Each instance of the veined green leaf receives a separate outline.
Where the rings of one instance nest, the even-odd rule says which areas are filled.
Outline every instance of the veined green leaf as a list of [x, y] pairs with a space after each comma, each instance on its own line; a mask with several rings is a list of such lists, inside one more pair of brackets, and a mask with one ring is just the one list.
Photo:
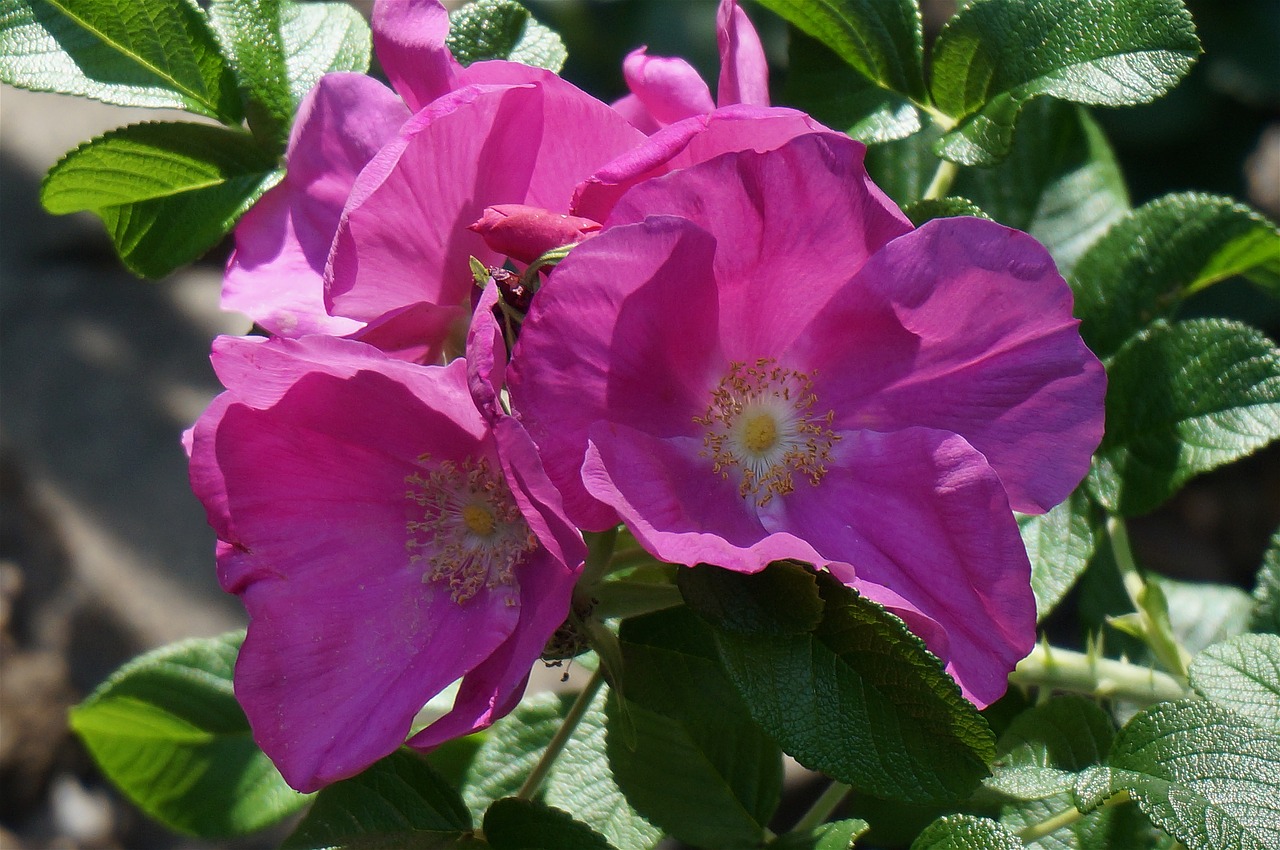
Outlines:
[[1073, 787], [1076, 772], [1103, 761], [1110, 747], [1115, 733], [1109, 716], [1095, 704], [1081, 697], [1070, 696], [1057, 698], [1019, 714], [997, 743], [997, 757], [991, 766], [993, 775], [984, 782], [987, 788], [1020, 800], [1043, 799], [1068, 791]]
[[1017, 0], [987, 0], [964, 7], [944, 28], [934, 48], [932, 92], [937, 107], [961, 123], [939, 143], [938, 154], [966, 165], [992, 165], [1007, 153], [1019, 111], [1030, 100], [1043, 94], [1083, 104], [1117, 106], [1148, 102], [1164, 94], [1185, 75], [1201, 51], [1191, 18], [1181, 0], [1043, 0], [1031, 4]]
[[1221, 320], [1194, 320], [1171, 325], [1159, 320], [1118, 350], [1110, 366], [1106, 405], [1107, 429], [1088, 480], [1092, 492], [1107, 508], [1125, 515], [1139, 515], [1155, 508], [1195, 475], [1244, 456], [1280, 436], [1280, 350], [1260, 332], [1238, 323]]
[[911, 850], [1022, 850], [1023, 842], [1006, 827], [996, 821], [968, 814], [955, 814], [941, 817], [928, 826], [911, 845]]
[[[713, 626], [714, 639], [724, 668], [757, 723], [799, 762], [868, 793], [905, 802], [928, 803], [964, 798], [986, 773], [986, 763], [995, 753], [990, 728], [923, 643], [899, 619], [822, 572], [815, 576], [823, 604], [821, 621], [809, 632], [789, 634], [775, 626], [778, 618], [770, 612], [782, 594], [740, 592], [737, 597], [762, 609], [758, 612], [739, 612], [729, 621], [715, 605], [704, 605], [706, 587], [685, 593], [691, 608]], [[706, 568], [707, 579], [724, 585], [774, 584], [778, 579]], [[748, 632], [742, 624], [762, 622], [763, 628]], [[798, 594], [808, 576], [794, 575]], [[681, 573], [682, 591], [689, 579]]]
[[470, 816], [458, 794], [430, 766], [421, 755], [403, 748], [371, 766], [359, 775], [326, 787], [317, 794], [311, 810], [282, 846], [287, 850], [326, 850], [331, 847], [349, 850], [396, 850], [449, 850], [474, 846], [464, 838], [472, 827]]
[[267, 827], [302, 807], [308, 798], [291, 790], [266, 756], [253, 744], [248, 723], [232, 692], [232, 671], [244, 632], [175, 643], [138, 657], [121, 668], [70, 713], [70, 722], [106, 775], [144, 811], [173, 830], [209, 837], [241, 835]]
[[455, 57], [464, 65], [491, 59], [504, 59], [559, 72], [567, 57], [567, 52], [558, 34], [535, 20], [527, 10], [514, 0], [477, 0], [450, 13], [450, 29], [446, 42]]
[[1253, 593], [1254, 603], [1250, 619], [1250, 627], [1252, 631], [1280, 634], [1280, 529], [1272, 537], [1257, 576], [1256, 585]]
[[216, 118], [228, 124], [238, 124], [243, 116], [234, 78], [222, 57], [202, 12], [192, 0], [0, 0], [0, 81], [25, 89], [78, 95], [120, 105], [183, 109]]
[[965, 216], [975, 217], [991, 220], [989, 216], [975, 203], [966, 198], [955, 196], [949, 196], [941, 198], [915, 201], [904, 208], [904, 212], [917, 228], [929, 220], [937, 218]]
[[565, 811], [537, 802], [516, 798], [505, 798], [494, 803], [487, 811], [484, 821], [485, 837], [495, 850], [615, 850], [603, 837]]
[[1085, 770], [1077, 781], [1076, 798], [1083, 812], [1118, 792], [1127, 791], [1145, 814], [1157, 825], [1192, 850], [1235, 848], [1239, 850], [1266, 850], [1280, 845], [1280, 737], [1208, 702], [1197, 700], [1158, 704], [1136, 715], [1118, 734], [1112, 746], [1107, 767]]
[[293, 2], [285, 0], [281, 8], [280, 30], [291, 95], [296, 105], [325, 73], [347, 71], [363, 73], [369, 70], [371, 51], [371, 34], [368, 24], [355, 8], [343, 2]]
[[1084, 572], [1096, 549], [1099, 526], [1098, 512], [1083, 491], [1078, 489], [1066, 500], [1044, 515], [1018, 517], [1019, 528], [1032, 566], [1032, 588], [1036, 598], [1038, 620], [1042, 619], [1057, 605]]
[[215, 32], [221, 40], [242, 94], [249, 126], [264, 145], [277, 152], [283, 151], [295, 105], [291, 95], [280, 30], [281, 0], [215, 0], [210, 8], [209, 15]]
[[1268, 634], [1252, 634], [1238, 636], [1207, 648], [1193, 660], [1189, 670], [1189, 679], [1196, 691], [1218, 705], [1232, 711], [1274, 733], [1280, 733], [1280, 636]]
[[920, 102], [924, 100], [922, 20], [918, 4], [909, 0], [759, 0], [762, 4], [831, 49], [837, 56], [877, 86]]
[[46, 209], [58, 215], [88, 209], [102, 218], [124, 263], [135, 273], [156, 278], [193, 259], [218, 242], [245, 210], [283, 174], [274, 160], [245, 133], [207, 125], [176, 123], [148, 123], [128, 126], [96, 138], [66, 155], [45, 177], [40, 198]]
[[792, 25], [789, 29], [789, 65], [783, 96], [785, 103], [808, 113], [827, 126], [842, 130], [852, 137], [868, 144], [875, 144], [905, 138], [921, 129], [919, 112], [905, 96], [876, 85], [841, 59], [826, 45]]
[[1168, 195], [1134, 210], [1116, 223], [1080, 260], [1071, 275], [1077, 314], [1082, 320], [1081, 333], [1089, 347], [1102, 358], [1112, 355], [1128, 338], [1155, 319], [1172, 317], [1185, 297], [1232, 276], [1245, 275], [1280, 296], [1280, 229], [1260, 214], [1227, 198], [1194, 193]]

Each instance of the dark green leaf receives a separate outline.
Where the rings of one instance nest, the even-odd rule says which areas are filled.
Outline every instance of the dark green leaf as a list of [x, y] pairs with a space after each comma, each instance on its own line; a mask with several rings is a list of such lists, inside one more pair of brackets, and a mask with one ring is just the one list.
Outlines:
[[464, 65], [491, 59], [504, 59], [559, 72], [568, 55], [561, 39], [556, 33], [533, 19], [528, 10], [513, 0], [478, 0], [454, 11], [450, 16], [450, 29], [446, 42], [455, 57]]
[[875, 145], [868, 148], [866, 156], [866, 166], [874, 182], [902, 208], [922, 198], [939, 164], [939, 159], [932, 153], [932, 145], [941, 135], [933, 122], [926, 122], [922, 130], [906, 138]]
[[1261, 215], [1227, 198], [1191, 193], [1164, 196], [1133, 211], [1114, 225], [1078, 262], [1072, 276], [1077, 316], [1082, 319], [1081, 334], [1092, 350], [1101, 357], [1109, 357], [1135, 333], [1158, 318], [1171, 318], [1185, 297], [1234, 275], [1246, 275], [1280, 295], [1280, 230]]
[[297, 104], [325, 73], [341, 71], [365, 72], [369, 69], [371, 49], [371, 32], [365, 20], [352, 6], [342, 2], [291, 2], [285, 0], [281, 9], [280, 31], [292, 99]]
[[136, 273], [156, 278], [195, 258], [219, 241], [246, 209], [281, 176], [274, 159], [260, 149], [246, 133], [213, 126], [181, 123], [147, 123], [133, 125], [105, 134], [67, 154], [45, 177], [40, 198], [46, 209], [58, 215], [88, 209], [102, 218], [125, 264]]
[[962, 169], [950, 191], [970, 199], [997, 221], [1030, 233], [1049, 249], [1063, 274], [1067, 273], [1081, 254], [1130, 208], [1124, 180], [1113, 153], [1100, 128], [1085, 108], [1041, 98], [1024, 108], [1009, 156], [994, 168]]
[[1258, 632], [1280, 633], [1280, 529], [1272, 537], [1257, 577], [1257, 582], [1253, 593], [1254, 603], [1250, 621], [1250, 630]]
[[922, 72], [923, 50], [922, 22], [918, 4], [909, 0], [759, 0], [762, 4], [829, 48], [842, 60], [879, 87], [902, 94], [919, 102], [926, 98]]
[[[754, 719], [798, 761], [867, 793], [908, 802], [924, 803], [965, 797], [986, 773], [986, 764], [994, 754], [994, 740], [984, 720], [918, 638], [900, 620], [822, 572], [816, 577], [824, 606], [824, 618], [811, 634], [780, 634], [769, 626], [755, 633], [715, 628], [715, 641], [728, 675], [743, 697]], [[755, 599], [756, 612], [745, 612], [738, 623], [771, 622], [768, 599]], [[748, 583], [756, 577], [732, 575]]]
[[505, 798], [494, 803], [485, 814], [484, 829], [486, 838], [495, 850], [613, 850], [612, 846], [601, 836], [566, 812], [540, 803], [514, 798]]
[[907, 137], [921, 128], [919, 112], [904, 96], [877, 86], [857, 71], [843, 62], [824, 44], [792, 26], [790, 30], [789, 65], [783, 95], [784, 102], [809, 114], [827, 126], [840, 129], [852, 137], [868, 144], [881, 143]]
[[1126, 790], [1154, 823], [1192, 850], [1215, 848], [1263, 850], [1280, 846], [1280, 738], [1204, 700], [1158, 704], [1135, 716], [1116, 736], [1108, 762], [1110, 767], [1085, 770], [1077, 784], [1076, 794], [1082, 810], [1087, 810], [1112, 794]]
[[458, 794], [435, 772], [421, 755], [407, 749], [402, 749], [376, 763], [357, 776], [331, 785], [320, 791], [308, 815], [282, 846], [288, 850], [321, 850], [332, 847], [353, 848], [442, 848], [460, 846], [458, 842], [472, 827], [471, 818]]
[[1197, 691], [1208, 699], [1275, 733], [1280, 733], [1280, 636], [1252, 634], [1238, 636], [1230, 640], [1210, 646], [1194, 659], [1189, 670], [1189, 681]]
[[807, 832], [791, 832], [783, 834], [766, 846], [771, 850], [851, 850], [858, 838], [866, 833], [870, 828], [866, 821], [859, 819], [845, 819], [839, 821], [823, 824]]
[[281, 0], [215, 0], [209, 11], [210, 20], [230, 63], [240, 89], [249, 126], [264, 145], [277, 152], [283, 151], [295, 105], [291, 95], [280, 30]]
[[677, 575], [678, 585], [686, 601], [697, 614], [717, 628], [729, 632], [746, 634], [801, 635], [811, 632], [821, 623], [824, 604], [818, 588], [816, 574], [798, 562], [780, 561], [772, 564], [764, 571], [748, 576], [705, 565], [680, 571]]
[[911, 850], [1022, 850], [1023, 844], [1019, 838], [998, 822], [968, 814], [956, 814], [943, 817], [928, 826], [911, 845]]
[[1074, 773], [1104, 760], [1115, 734], [1109, 716], [1094, 703], [1081, 697], [1068, 696], [1057, 698], [1027, 711], [1016, 718], [997, 744], [998, 757], [991, 766], [992, 774], [984, 786], [1007, 796], [1023, 800], [1046, 798], [1070, 790], [1074, 783]]
[[[621, 736], [610, 734], [608, 753], [617, 784], [640, 813], [671, 835], [690, 844], [724, 848], [757, 846], [780, 798], [782, 779], [781, 751], [758, 727], [715, 661], [714, 643], [709, 628], [683, 607], [624, 621], [621, 631], [627, 706], [635, 731], [634, 748]], [[610, 722], [617, 720], [611, 709]]]
[[70, 722], [106, 775], [145, 812], [174, 830], [205, 836], [240, 835], [262, 829], [302, 807], [308, 799], [289, 788], [266, 756], [254, 745], [247, 722], [232, 692], [232, 673], [243, 631], [212, 638], [186, 641], [157, 649], [126, 664], [70, 713]]
[[[1167, 846], [1171, 841], [1166, 834], [1155, 829], [1138, 808], [1132, 805], [1121, 805], [1097, 809], [1066, 827], [1057, 830], [1039, 839], [1031, 846], [1039, 850], [1173, 850]], [[1005, 808], [1001, 815], [1000, 822], [1015, 832], [1036, 826], [1075, 807], [1070, 793], [1062, 793], [1042, 800], [1020, 801]]]
[[1083, 491], [1077, 490], [1066, 500], [1044, 515], [1018, 517], [1019, 528], [1032, 566], [1032, 588], [1036, 599], [1038, 619], [1042, 619], [1056, 606], [1084, 572], [1096, 549], [1100, 523], [1098, 512]]
[[969, 216], [991, 220], [989, 216], [973, 202], [963, 197], [948, 196], [943, 198], [919, 200], [906, 206], [903, 211], [917, 228], [931, 219], [961, 216]]
[[22, 88], [78, 95], [120, 105], [185, 109], [235, 125], [243, 117], [235, 83], [199, 8], [188, 0], [5, 0], [0, 7], [0, 81]]
[[1018, 111], [1030, 100], [1042, 94], [1084, 104], [1116, 106], [1149, 102], [1169, 91], [1187, 72], [1201, 51], [1192, 21], [1181, 0], [1044, 0], [1031, 4], [1018, 0], [988, 0], [965, 7], [945, 26], [934, 48], [932, 94], [941, 110], [961, 122], [940, 144], [940, 154], [967, 165], [992, 165], [1007, 153]]
[[[543, 800], [550, 805], [570, 811], [621, 850], [648, 850], [663, 834], [634, 811], [617, 786], [608, 763], [604, 706], [609, 695], [604, 692], [598, 694], [551, 770], [542, 787]], [[562, 722], [573, 697], [541, 694], [525, 699], [513, 713], [495, 723], [473, 761], [463, 788], [463, 796], [473, 812], [481, 813], [496, 799], [515, 794]]]
[[1247, 326], [1220, 320], [1194, 320], [1171, 325], [1158, 321], [1130, 341], [1115, 355], [1109, 371], [1106, 410], [1106, 431], [1088, 481], [1094, 494], [1107, 508], [1124, 515], [1142, 514], [1157, 507], [1192, 476], [1244, 456], [1280, 436], [1280, 352], [1270, 340]]

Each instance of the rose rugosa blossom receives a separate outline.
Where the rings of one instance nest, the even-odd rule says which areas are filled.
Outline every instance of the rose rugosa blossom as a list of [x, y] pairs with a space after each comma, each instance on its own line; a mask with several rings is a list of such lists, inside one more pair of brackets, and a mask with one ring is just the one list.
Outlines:
[[[373, 33], [378, 58], [394, 90], [362, 74], [337, 73], [324, 76], [301, 104], [285, 156], [289, 173], [240, 221], [224, 284], [223, 307], [243, 312], [275, 335], [295, 337], [310, 333], [352, 336], [414, 359], [434, 359], [451, 326], [467, 315], [467, 253], [490, 257], [482, 241], [464, 230], [489, 204], [567, 201], [578, 180], [645, 138], [612, 109], [545, 70], [506, 61], [477, 62], [463, 69], [447, 49], [448, 15], [438, 0], [381, 0], [374, 6]], [[344, 209], [380, 192], [389, 171], [419, 135], [461, 148], [465, 169], [442, 177], [448, 186], [435, 188], [425, 209], [398, 206], [393, 241], [423, 237], [446, 252], [446, 265], [423, 266], [406, 279], [380, 279], [376, 261], [353, 259], [348, 240], [340, 250], [335, 244]], [[348, 292], [355, 279], [367, 284], [371, 277], [403, 295], [389, 300]], [[326, 274], [332, 255], [336, 255], [339, 282], [333, 299], [326, 296]], [[364, 240], [361, 214], [344, 227], [345, 239]]]
[[538, 445], [571, 519], [583, 529], [601, 530], [621, 519], [650, 553], [667, 562], [753, 572], [788, 556], [815, 563], [900, 615], [944, 662], [969, 699], [983, 707], [1005, 692], [1009, 670], [1033, 647], [1036, 620], [1029, 566], [1012, 511], [1043, 512], [1067, 496], [1084, 475], [1102, 432], [1105, 374], [1079, 337], [1070, 291], [1043, 247], [1023, 233], [977, 218], [941, 219], [915, 230], [865, 174], [862, 144], [826, 133], [800, 137], [770, 152], [729, 154], [638, 185], [621, 198], [602, 232], [570, 253], [533, 301], [511, 364], [511, 403]]
[[688, 61], [678, 58], [647, 56], [647, 47], [641, 47], [628, 54], [623, 63], [624, 79], [631, 93], [612, 104], [637, 128], [651, 134], [664, 127], [690, 117], [710, 113], [716, 108], [740, 104], [769, 107], [767, 62], [759, 37], [746, 14], [738, 5], [737, 0], [720, 0], [717, 17], [717, 38], [720, 57], [720, 75], [714, 104], [708, 85]]
[[[428, 700], [461, 678], [452, 710], [408, 739], [421, 750], [488, 725], [519, 702], [531, 665], [568, 612], [572, 589], [586, 553], [579, 533], [563, 519], [560, 501], [520, 425], [484, 399], [497, 395], [488, 372], [472, 366], [471, 384], [489, 393], [473, 402], [464, 360], [445, 366], [421, 366], [392, 358], [361, 342], [310, 335], [296, 340], [221, 337], [215, 342], [213, 363], [226, 388], [188, 433], [192, 485], [218, 536], [218, 576], [224, 589], [240, 597], [251, 619], [235, 670], [235, 690], [258, 743], [293, 788], [308, 792], [359, 772], [406, 742], [416, 715]], [[493, 352], [476, 351], [474, 362], [496, 362]]]

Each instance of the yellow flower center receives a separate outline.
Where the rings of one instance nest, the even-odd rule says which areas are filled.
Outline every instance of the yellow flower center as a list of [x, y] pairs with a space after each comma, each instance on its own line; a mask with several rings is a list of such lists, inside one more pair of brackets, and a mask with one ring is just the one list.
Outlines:
[[428, 455], [418, 457], [419, 469], [405, 478], [407, 500], [416, 506], [415, 517], [406, 522], [406, 546], [410, 564], [424, 564], [422, 581], [446, 586], [454, 603], [464, 604], [483, 589], [506, 591], [506, 605], [516, 605], [515, 568], [538, 543], [517, 507], [501, 474], [493, 472], [487, 459], [467, 460], [460, 465], [452, 461], [433, 463]]
[[727, 479], [734, 470], [740, 475], [739, 494], [763, 507], [775, 496], [794, 491], [797, 475], [816, 487], [826, 473], [833, 444], [841, 438], [830, 429], [834, 410], [815, 417], [813, 410], [818, 401], [810, 375], [778, 366], [775, 360], [763, 357], [752, 364], [732, 362], [727, 373], [712, 392], [706, 412], [693, 421], [705, 428], [703, 456], [712, 459], [712, 471]]

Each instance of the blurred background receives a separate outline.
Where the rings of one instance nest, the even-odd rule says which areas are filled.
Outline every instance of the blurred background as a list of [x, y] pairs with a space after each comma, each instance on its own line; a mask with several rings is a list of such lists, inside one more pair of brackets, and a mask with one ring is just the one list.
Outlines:
[[[0, 90], [0, 848], [248, 848], [276, 846], [278, 834], [217, 845], [174, 836], [146, 821], [101, 780], [83, 749], [66, 732], [65, 711], [124, 661], [143, 650], [186, 637], [212, 635], [244, 624], [237, 602], [219, 591], [213, 573], [213, 535], [188, 487], [180, 436], [219, 389], [206, 358], [214, 334], [247, 332], [248, 319], [218, 311], [218, 288], [228, 245], [158, 284], [137, 280], [120, 266], [98, 220], [86, 214], [53, 218], [37, 202], [41, 175], [66, 151], [104, 130], [162, 115], [7, 88]], [[1193, 189], [1233, 196], [1280, 218], [1280, 4], [1274, 0], [1187, 0], [1207, 52], [1192, 73], [1171, 95], [1147, 107], [1097, 112], [1122, 162], [1135, 205], [1168, 192]], [[1250, 586], [1262, 553], [1280, 518], [1280, 447], [1194, 481], [1168, 506], [1131, 526], [1139, 561], [1170, 576]], [[624, 93], [619, 63], [628, 50], [647, 43], [651, 54], [684, 56], [715, 86], [715, 0], [529, 0], [535, 17], [561, 33], [570, 53], [564, 76], [606, 101]], [[1190, 303], [1191, 311], [1235, 316], [1280, 337], [1280, 307], [1244, 283], [1232, 281]], [[785, 78], [786, 28], [778, 18], [746, 1], [769, 50], [776, 90]], [[944, 0], [925, 4], [930, 39], [954, 5]]]

